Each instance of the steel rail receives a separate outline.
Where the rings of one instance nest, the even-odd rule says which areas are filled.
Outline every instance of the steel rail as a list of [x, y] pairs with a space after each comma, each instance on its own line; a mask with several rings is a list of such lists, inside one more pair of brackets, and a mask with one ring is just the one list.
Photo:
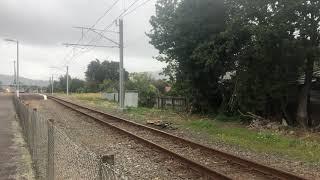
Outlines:
[[[258, 163], [245, 158], [241, 158], [231, 154], [217, 150], [207, 146], [179, 137], [157, 129], [144, 125], [122, 118], [117, 117], [98, 110], [71, 102], [63, 99], [52, 96], [48, 96], [49, 98], [58, 102], [70, 108], [73, 108], [62, 103], [67, 103], [80, 108], [88, 110], [101, 115], [106, 116], [111, 119], [124, 122], [134, 126], [144, 128], [159, 134], [160, 135], [188, 144], [193, 147], [197, 148], [201, 148], [201, 149], [224, 158], [244, 167], [246, 167], [262, 173], [268, 175], [281, 179], [288, 180], [286, 179], [295, 180], [306, 180], [305, 178], [288, 172], [264, 165]], [[89, 116], [102, 122], [107, 124], [107, 122], [98, 119], [90, 115]], [[80, 113], [87, 115], [86, 113], [82, 112]], [[112, 125], [111, 126], [118, 128]], [[179, 155], [178, 156], [185, 158]], [[160, 147], [164, 149], [166, 148]], [[153, 142], [148, 141], [151, 143]]]
[[111, 124], [96, 117], [86, 113], [73, 107], [69, 105], [64, 102], [60, 102], [64, 100], [55, 99], [55, 97], [49, 96], [49, 98], [73, 110], [86, 116], [91, 118], [100, 123], [120, 132], [135, 138], [149, 146], [157, 149], [167, 154], [173, 158], [177, 159], [182, 163], [194, 170], [198, 172], [200, 175], [206, 179], [230, 180], [233, 179], [229, 177], [218, 172], [214, 170], [204, 166], [192, 160], [186, 158], [167, 149], [148, 140], [143, 138], [123, 129], [117, 127]]

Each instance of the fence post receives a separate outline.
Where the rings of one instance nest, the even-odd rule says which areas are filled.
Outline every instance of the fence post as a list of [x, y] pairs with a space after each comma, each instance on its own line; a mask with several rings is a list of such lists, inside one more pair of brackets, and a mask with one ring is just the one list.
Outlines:
[[161, 109], [164, 109], [164, 100], [163, 102], [164, 98], [162, 96], [161, 99]]
[[[111, 168], [113, 168], [114, 164], [114, 155], [102, 155], [104, 156], [100, 156], [100, 160], [99, 161], [100, 167], [99, 178], [100, 180], [109, 179], [113, 179], [114, 174], [112, 170], [113, 169], [106, 169], [106, 165], [107, 166]], [[112, 175], [110, 173], [111, 171]], [[111, 176], [113, 177], [110, 177]]]
[[36, 144], [37, 128], [36, 126], [37, 120], [36, 116], [37, 110], [35, 107], [33, 110], [32, 108], [31, 121], [31, 126], [32, 124], [31, 133], [31, 141], [32, 153], [31, 151], [32, 155], [32, 160], [33, 160], [35, 164], [37, 164], [36, 159], [36, 149], [37, 151]]
[[28, 115], [27, 120], [27, 137], [28, 141], [27, 141], [29, 148], [29, 149], [32, 153], [31, 139], [32, 123], [32, 113], [30, 113], [29, 103], [28, 105], [27, 103], [26, 107], [27, 117]]
[[187, 98], [184, 98], [185, 111], [189, 110], [188, 109]]
[[174, 105], [175, 101], [175, 100], [173, 96], [171, 100], [172, 102], [172, 108], [174, 111], [175, 107], [175, 103]]
[[54, 130], [55, 126], [54, 125], [54, 121], [53, 119], [49, 119], [47, 122], [48, 128], [48, 156], [47, 173], [47, 179], [50, 180], [54, 180]]

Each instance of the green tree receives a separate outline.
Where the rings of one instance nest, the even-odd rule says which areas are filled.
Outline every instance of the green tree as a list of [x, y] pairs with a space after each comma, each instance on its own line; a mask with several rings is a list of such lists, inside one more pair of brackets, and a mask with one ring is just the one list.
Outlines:
[[[67, 89], [67, 75], [63, 75], [65, 76], [60, 76], [59, 79], [59, 83], [58, 81], [59, 85], [58, 86], [60, 90], [66, 93]], [[70, 88], [71, 90], [71, 85], [72, 79], [70, 75], [69, 75], [68, 79], [69, 83], [69, 90], [71, 93]]]
[[198, 59], [197, 56], [192, 57], [196, 49], [203, 44], [215, 39], [217, 35], [224, 31], [226, 25], [225, 20], [227, 15], [223, 0], [200, 0], [202, 1], [186, 0], [181, 1], [173, 0], [158, 0], [156, 6], [156, 15], [151, 17], [150, 22], [152, 26], [152, 30], [148, 35], [151, 39], [150, 43], [159, 50], [160, 56], [156, 59], [166, 62], [168, 65], [165, 71], [183, 92], [186, 95], [193, 99], [194, 105], [200, 110], [207, 110], [220, 104], [221, 100], [221, 95], [217, 89], [219, 76], [212, 76], [212, 72], [218, 74], [213, 66], [209, 66], [204, 62]]
[[[300, 46], [295, 34], [296, 30], [295, 23], [297, 19], [294, 13], [294, 9], [295, 5], [294, 1], [269, 1], [259, 0], [255, 1], [245, 0], [229, 0], [230, 15], [228, 29], [230, 40], [237, 44], [233, 57], [236, 67], [236, 73], [233, 79], [235, 92], [232, 97], [236, 97], [236, 104], [240, 110], [253, 112], [266, 117], [271, 116], [280, 116], [287, 113], [286, 108], [289, 98], [289, 94], [297, 85], [297, 81], [299, 74], [299, 68], [303, 56], [301, 56], [302, 49]], [[293, 119], [286, 115], [288, 120], [292, 123]]]
[[[85, 73], [88, 88], [92, 91], [100, 91], [112, 89], [115, 89], [115, 85], [119, 80], [119, 62], [110, 61], [106, 61], [100, 62], [97, 58], [95, 61], [91, 61], [89, 64]], [[129, 79], [128, 78], [128, 73], [129, 72], [125, 71], [125, 80]], [[108, 83], [111, 82], [113, 83]]]
[[100, 81], [101, 83], [104, 78], [104, 76], [100, 71], [101, 67], [100, 69], [101, 64], [99, 60], [97, 58], [95, 61], [91, 61], [87, 67], [87, 69], [85, 73], [86, 79], [87, 81], [94, 82], [98, 82]]
[[70, 84], [70, 92], [82, 92], [84, 91], [85, 81], [84, 81], [80, 79], [74, 78], [75, 79], [71, 79]]
[[306, 127], [314, 125], [309, 118], [308, 114], [309, 110], [308, 110], [310, 99], [310, 93], [314, 70], [316, 62], [319, 62], [320, 52], [320, 0], [314, 0], [310, 1], [302, 0], [298, 0], [294, 2], [296, 6], [294, 12], [298, 19], [297, 24], [298, 39], [300, 40], [301, 44], [304, 48], [305, 56], [303, 64], [304, 82], [299, 98], [297, 112], [297, 120], [301, 126]]
[[152, 84], [156, 87], [159, 93], [163, 95], [166, 93], [165, 90], [166, 87], [169, 86], [169, 82], [168, 84], [165, 80], [161, 80], [160, 79], [156, 80], [152, 80]]
[[[157, 59], [168, 64], [164, 71], [170, 78], [174, 91], [190, 97], [196, 107], [201, 110], [219, 109], [223, 112], [252, 112], [265, 117], [280, 119], [284, 116], [292, 125], [297, 121], [303, 128], [312, 125], [308, 115], [308, 104], [310, 100], [310, 92], [315, 62], [319, 62], [320, 52], [320, 0], [310, 1], [306, 0], [288, 1], [271, 0], [267, 1], [263, 0], [205, 0], [201, 1], [187, 0], [158, 0], [156, 6], [156, 15], [151, 18], [152, 29], [149, 35], [151, 44], [160, 51], [160, 55]], [[288, 104], [297, 97], [300, 90], [296, 118], [288, 112]], [[298, 81], [302, 76], [304, 80], [301, 90]]]
[[129, 90], [137, 90], [139, 94], [139, 106], [149, 107], [153, 107], [155, 103], [155, 99], [159, 94], [159, 92], [157, 88], [152, 84], [154, 81], [148, 73], [132, 73], [131, 75], [130, 73], [130, 78], [128, 82], [126, 84], [126, 89]]
[[320, 1], [308, 1], [304, 0], [292, 1], [281, 1], [273, 0], [269, 1], [259, 0], [255, 1], [247, 0], [230, 0], [231, 26], [241, 25], [233, 29], [245, 28], [250, 37], [248, 40], [242, 43], [241, 53], [234, 53], [245, 56], [238, 57], [237, 77], [240, 81], [238, 89], [238, 100], [240, 105], [248, 110], [253, 110], [263, 115], [270, 115], [281, 114], [281, 111], [292, 124], [294, 118], [291, 119], [287, 114], [286, 109], [290, 93], [295, 92], [298, 86], [297, 81], [304, 73], [304, 83], [299, 94], [296, 120], [302, 127], [306, 128], [310, 123], [308, 113], [308, 105], [314, 66], [314, 62], [319, 61], [319, 47], [320, 5]]

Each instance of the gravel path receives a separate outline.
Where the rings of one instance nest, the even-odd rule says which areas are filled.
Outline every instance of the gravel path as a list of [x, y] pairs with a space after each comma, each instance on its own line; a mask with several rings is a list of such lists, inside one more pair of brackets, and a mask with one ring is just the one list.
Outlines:
[[[115, 154], [115, 165], [116, 169], [123, 172], [133, 179], [201, 179], [198, 175], [174, 161], [169, 157], [160, 153], [156, 150], [147, 147], [126, 136], [102, 126], [94, 121], [83, 116], [73, 111], [69, 110], [58, 104], [50, 100], [46, 101], [39, 101], [39, 111], [45, 113], [48, 118], [55, 119], [57, 126], [63, 129], [69, 137], [77, 143], [86, 146], [98, 154]], [[37, 106], [37, 102], [34, 101], [30, 104]]]

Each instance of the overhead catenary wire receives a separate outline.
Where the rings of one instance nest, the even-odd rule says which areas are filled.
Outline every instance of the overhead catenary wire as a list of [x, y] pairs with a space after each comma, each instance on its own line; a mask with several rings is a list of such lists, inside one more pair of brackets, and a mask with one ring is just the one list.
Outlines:
[[[77, 53], [79, 54], [73, 55], [74, 56], [70, 59], [69, 63], [73, 60], [77, 58], [82, 55], [82, 54], [87, 53], [95, 48], [96, 47], [93, 47], [98, 45], [96, 44], [101, 40], [103, 36], [101, 35], [97, 36], [99, 37], [94, 38], [87, 43], [89, 44], [96, 43], [91, 47], [87, 48], [83, 48], [79, 47], [78, 48], [84, 49], [84, 51]], [[110, 26], [106, 26], [108, 27], [103, 30], [103, 31], [107, 31], [105, 30], [109, 28], [114, 24], [114, 20], [111, 24], [108, 25]], [[77, 47], [72, 47], [75, 48]]]
[[124, 17], [132, 13], [139, 8], [143, 6], [149, 2], [153, 0], [147, 0], [137, 6], [135, 8], [123, 15]]
[[[101, 35], [100, 35], [97, 37], [90, 40], [88, 44], [94, 43], [93, 45], [93, 47], [87, 48], [82, 48], [84, 47], [80, 48], [85, 50], [83, 51], [78, 53], [74, 53], [74, 51], [76, 48], [77, 47], [73, 47], [73, 55], [69, 60], [69, 61], [64, 64], [68, 64], [69, 63], [83, 54], [95, 49], [95, 47], [94, 46], [99, 47], [97, 44], [103, 37], [103, 33], [104, 33], [110, 29], [115, 23], [119, 18], [127, 16], [146, 4], [152, 0], [147, 0], [139, 4], [135, 7], [133, 6], [138, 2], [141, 0], [135, 0], [134, 2], [130, 4], [128, 8], [124, 8], [123, 12], [115, 18], [113, 19], [111, 23], [102, 30], [101, 31]], [[116, 0], [112, 5], [102, 16], [98, 18], [96, 22], [89, 28], [88, 28], [86, 32], [87, 34], [90, 30], [91, 29], [95, 27], [97, 23], [99, 23], [108, 13], [120, 0]], [[82, 39], [83, 39], [85, 35], [83, 35], [78, 42], [79, 44]], [[135, 8], [131, 9], [133, 7]]]
[[[101, 32], [102, 35], [99, 35], [98, 38], [94, 38], [90, 40], [88, 44], [95, 43], [96, 43], [102, 39], [103, 38], [102, 34], [109, 30], [116, 21], [117, 20], [121, 17], [132, 7], [139, 1], [141, 0], [135, 0], [134, 2], [130, 4], [128, 8], [124, 9], [124, 11], [122, 13], [112, 20], [112, 22], [104, 28]], [[75, 55], [71, 58], [70, 59], [68, 63], [69, 63], [74, 59], [83, 53], [86, 53], [94, 49], [96, 47], [91, 47], [91, 48], [84, 51], [85, 52], [80, 52], [79, 54]], [[95, 28], [93, 27], [95, 26], [91, 27], [91, 28]], [[86, 30], [89, 31], [89, 30], [90, 29]], [[96, 44], [93, 45], [96, 46]], [[73, 48], [75, 48], [74, 46]]]
[[[116, 0], [111, 6], [108, 10], [106, 10], [102, 16], [98, 18], [94, 24], [95, 25], [93, 25], [89, 28], [93, 28], [106, 16], [113, 8], [120, 0]], [[89, 31], [88, 29], [87, 33]]]
[[[128, 15], [129, 15], [135, 11], [139, 8], [145, 5], [149, 2], [153, 0], [147, 0], [143, 2], [130, 11], [125, 14], [124, 15], [123, 17], [127, 16]], [[134, 42], [134, 44], [137, 43], [137, 39], [138, 40], [142, 37], [146, 35], [144, 34], [134, 39], [136, 40], [132, 41], [130, 41], [130, 42], [125, 44], [128, 44], [124, 47], [126, 48], [132, 45], [133, 43], [131, 42]]]
[[[107, 14], [111, 11], [120, 0], [116, 0], [103, 14], [103, 15], [99, 17], [96, 21], [90, 28], [94, 28]], [[65, 65], [69, 63], [70, 63], [70, 60], [71, 62], [74, 56], [74, 53], [75, 47], [73, 47], [69, 54], [72, 53], [73, 55], [65, 64]], [[76, 42], [79, 43], [84, 39], [86, 35], [90, 30], [88, 29], [84, 34], [82, 34], [81, 38]], [[64, 62], [68, 56], [68, 54], [67, 54], [64, 59]]]
[[[121, 17], [133, 6], [139, 1], [141, 0], [135, 0], [128, 8], [124, 9], [124, 11], [114, 19], [112, 21], [108, 26], [101, 31], [102, 34], [107, 31], [110, 27], [112, 27], [113, 24]], [[103, 37], [100, 35], [100, 39], [99, 40]], [[92, 40], [91, 40], [89, 44], [92, 43]]]

